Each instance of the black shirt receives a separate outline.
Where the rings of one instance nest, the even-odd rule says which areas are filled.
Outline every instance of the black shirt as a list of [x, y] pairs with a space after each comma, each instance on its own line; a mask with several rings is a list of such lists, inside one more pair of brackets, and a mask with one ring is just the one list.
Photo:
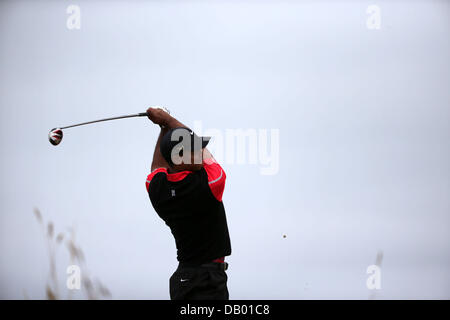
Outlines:
[[199, 264], [205, 263], [231, 254], [231, 247], [222, 195], [224, 189], [226, 177], [225, 173], [219, 164], [213, 159], [206, 159], [202, 169], [198, 171], [186, 171], [169, 174], [166, 168], [158, 168], [148, 175], [146, 185], [152, 205], [159, 216], [170, 228], [176, 243], [178, 261], [186, 263]]

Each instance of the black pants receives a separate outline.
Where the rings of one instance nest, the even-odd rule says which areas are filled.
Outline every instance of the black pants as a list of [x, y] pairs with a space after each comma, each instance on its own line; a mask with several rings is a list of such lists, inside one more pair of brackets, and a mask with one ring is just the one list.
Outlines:
[[229, 295], [227, 287], [227, 275], [225, 271], [224, 264], [218, 263], [210, 263], [199, 266], [188, 266], [180, 264], [170, 279], [170, 296], [171, 300], [229, 300]]

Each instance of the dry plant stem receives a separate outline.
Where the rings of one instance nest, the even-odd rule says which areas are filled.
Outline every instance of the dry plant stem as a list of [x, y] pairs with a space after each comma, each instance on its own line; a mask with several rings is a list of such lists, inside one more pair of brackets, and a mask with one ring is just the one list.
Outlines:
[[[41, 226], [45, 237], [49, 262], [50, 271], [45, 290], [47, 299], [52, 300], [61, 299], [61, 296], [59, 288], [56, 258], [57, 249], [65, 238], [64, 233], [60, 233], [54, 238], [54, 226], [52, 222], [48, 223], [46, 229], [41, 213], [36, 207], [34, 213], [38, 222]], [[92, 281], [88, 273], [83, 252], [81, 248], [76, 244], [75, 237], [75, 229], [71, 227], [70, 234], [70, 238], [67, 239], [65, 243], [69, 253], [71, 265], [79, 265], [81, 272], [81, 283], [83, 291], [87, 298], [91, 300], [103, 298], [110, 298], [112, 293], [98, 280]], [[68, 290], [67, 299], [73, 299], [73, 290]]]

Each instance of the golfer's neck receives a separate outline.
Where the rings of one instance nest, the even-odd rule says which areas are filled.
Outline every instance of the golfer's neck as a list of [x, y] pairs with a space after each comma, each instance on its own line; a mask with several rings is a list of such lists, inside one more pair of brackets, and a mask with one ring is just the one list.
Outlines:
[[168, 168], [168, 173], [175, 173], [183, 171], [186, 171], [184, 170], [177, 170], [173, 168], [169, 167]]

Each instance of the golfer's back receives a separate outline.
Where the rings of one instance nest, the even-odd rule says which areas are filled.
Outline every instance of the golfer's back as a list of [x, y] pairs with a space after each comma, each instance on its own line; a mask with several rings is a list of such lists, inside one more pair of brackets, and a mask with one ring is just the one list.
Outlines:
[[153, 171], [147, 178], [146, 184], [150, 199], [155, 210], [170, 228], [176, 242], [177, 252], [177, 259], [181, 262], [199, 264], [209, 262], [217, 258], [226, 256], [231, 254], [231, 248], [224, 207], [222, 201], [222, 194], [224, 189], [226, 176], [222, 168], [216, 161], [204, 161], [204, 167], [198, 171], [185, 171], [169, 174], [166, 168], [160, 168]]

